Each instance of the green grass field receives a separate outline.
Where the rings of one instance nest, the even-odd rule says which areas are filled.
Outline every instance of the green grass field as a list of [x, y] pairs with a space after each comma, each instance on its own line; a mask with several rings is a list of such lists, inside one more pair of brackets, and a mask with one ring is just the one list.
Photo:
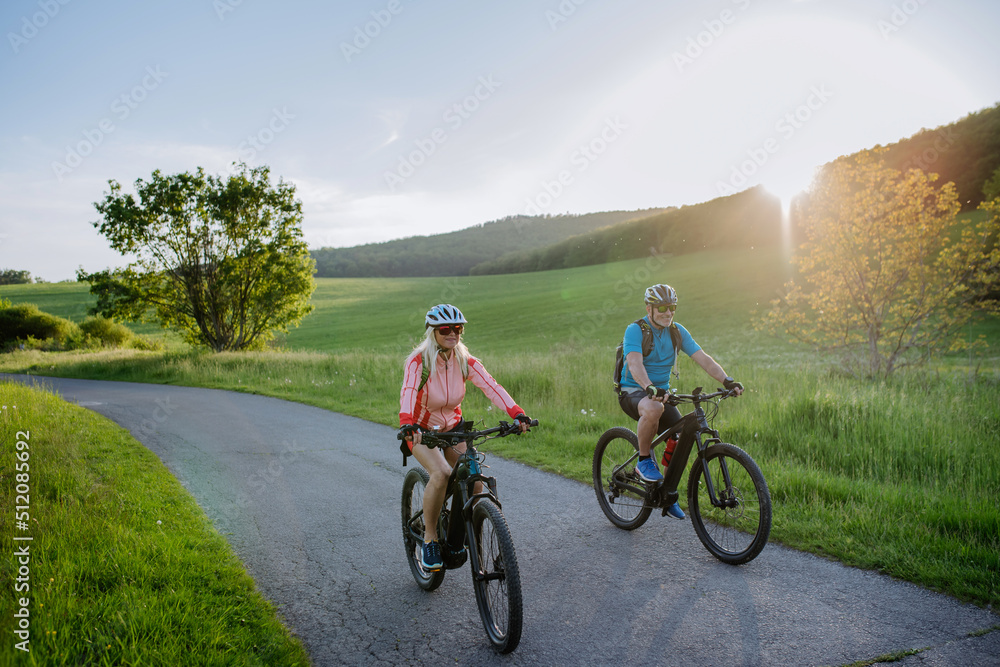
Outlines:
[[[469, 320], [465, 341], [522, 406], [543, 423], [530, 437], [495, 443], [494, 452], [589, 484], [593, 445], [606, 427], [631, 424], [618, 407], [609, 382], [614, 350], [627, 323], [642, 315], [641, 293], [647, 284], [663, 281], [675, 285], [681, 297], [677, 317], [704, 348], [749, 389], [742, 399], [725, 401], [714, 424], [728, 440], [744, 447], [760, 463], [775, 501], [773, 541], [888, 574], [983, 605], [1000, 605], [1000, 514], [991, 492], [1000, 489], [1000, 361], [995, 348], [986, 354], [950, 356], [884, 381], [857, 381], [838, 371], [835, 360], [760, 334], [751, 327], [752, 317], [787, 279], [787, 262], [772, 249], [639, 260], [544, 273], [462, 278], [320, 280], [313, 301], [317, 310], [280, 342], [282, 351], [217, 355], [187, 352], [15, 353], [0, 361], [3, 371], [197, 385], [250, 391], [300, 401], [395, 426], [403, 358], [423, 332], [422, 315], [431, 304], [448, 301], [460, 306]], [[677, 388], [684, 392], [713, 382], [686, 359]], [[487, 421], [499, 418], [473, 389], [464, 404], [465, 414]], [[1000, 342], [1000, 323], [990, 320], [970, 328], [969, 334]], [[0, 296], [29, 301], [31, 285], [14, 296], [5, 288]]]

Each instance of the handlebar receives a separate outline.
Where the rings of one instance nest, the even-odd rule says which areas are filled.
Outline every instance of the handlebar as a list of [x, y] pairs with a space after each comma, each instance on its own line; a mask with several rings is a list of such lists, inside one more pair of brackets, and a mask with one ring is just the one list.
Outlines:
[[[471, 442], [482, 439], [490, 439], [498, 437], [505, 437], [513, 433], [520, 433], [520, 422], [516, 421], [512, 423], [500, 421], [498, 426], [483, 430], [459, 432], [455, 431], [442, 432], [436, 431], [422, 431], [421, 443], [430, 448], [437, 447], [450, 447], [462, 442]], [[539, 426], [538, 420], [534, 419], [527, 423], [529, 427]]]
[[683, 394], [669, 393], [666, 399], [668, 403], [675, 405], [681, 403], [698, 403], [712, 400], [716, 398], [721, 398], [723, 399], [737, 396], [736, 389], [728, 389], [718, 388], [715, 392], [706, 394], [702, 393], [702, 387], [698, 387], [689, 394]]

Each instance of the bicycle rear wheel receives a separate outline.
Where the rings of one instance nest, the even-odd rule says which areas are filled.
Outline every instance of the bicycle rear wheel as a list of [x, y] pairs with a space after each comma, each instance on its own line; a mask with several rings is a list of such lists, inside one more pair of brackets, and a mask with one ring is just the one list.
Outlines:
[[[770, 495], [762, 473], [757, 465], [745, 451], [731, 444], [719, 443], [706, 448], [704, 457], [696, 458], [690, 471], [688, 487], [689, 512], [697, 535], [708, 551], [723, 562], [735, 565], [744, 564], [754, 559], [767, 543], [772, 521], [772, 508]], [[721, 506], [713, 506], [709, 495], [704, 472], [707, 467], [716, 497]]]
[[425, 527], [423, 519], [423, 505], [424, 491], [430, 475], [422, 468], [414, 468], [408, 471], [404, 479], [401, 508], [403, 541], [407, 560], [416, 583], [425, 591], [433, 591], [441, 585], [445, 574], [445, 570], [429, 571], [424, 569], [421, 563], [421, 552]]
[[479, 571], [472, 571], [476, 599], [483, 624], [492, 645], [499, 653], [510, 653], [516, 648], [520, 640], [522, 628], [522, 596], [518, 565], [510, 532], [500, 508], [490, 500], [483, 499], [476, 504], [473, 511], [473, 540], [479, 563]]
[[644, 524], [653, 509], [648, 503], [645, 496], [636, 490], [645, 488], [645, 484], [639, 477], [635, 469], [639, 452], [636, 434], [625, 427], [614, 427], [603, 433], [596, 446], [593, 461], [593, 484], [601, 509], [614, 525], [623, 529], [632, 530]]

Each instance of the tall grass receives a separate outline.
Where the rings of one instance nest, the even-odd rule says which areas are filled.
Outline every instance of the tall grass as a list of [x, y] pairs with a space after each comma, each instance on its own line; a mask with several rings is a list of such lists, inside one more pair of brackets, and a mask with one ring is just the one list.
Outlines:
[[[923, 372], [868, 386], [823, 370], [749, 368], [740, 376], [750, 389], [742, 398], [723, 402], [714, 423], [727, 440], [744, 447], [761, 464], [776, 504], [773, 540], [862, 567], [875, 569], [985, 605], [1000, 604], [1000, 512], [993, 498], [1000, 485], [1000, 413], [996, 398], [999, 380], [950, 372]], [[395, 427], [402, 359], [396, 353], [356, 351], [338, 353], [171, 354], [119, 352], [56, 358], [50, 353], [15, 354], [34, 372], [112, 379], [152, 381], [248, 391], [301, 401]], [[609, 384], [606, 353], [579, 352], [482, 355], [488, 368], [531, 415], [543, 423], [530, 437], [490, 442], [491, 451], [589, 484], [593, 446], [605, 428], [630, 423], [617, 406]], [[488, 422], [504, 418], [472, 387], [463, 406], [466, 415]], [[682, 369], [682, 375], [705, 380], [694, 367]], [[397, 444], [389, 437], [382, 445], [393, 450]]]

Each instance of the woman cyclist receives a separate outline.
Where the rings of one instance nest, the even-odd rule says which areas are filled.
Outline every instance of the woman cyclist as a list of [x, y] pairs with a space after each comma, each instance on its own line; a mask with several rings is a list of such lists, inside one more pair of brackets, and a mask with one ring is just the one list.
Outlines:
[[462, 428], [461, 402], [465, 394], [465, 383], [470, 380], [499, 408], [518, 421], [522, 432], [527, 431], [530, 420], [500, 384], [486, 371], [481, 362], [470, 354], [461, 337], [467, 321], [459, 309], [449, 304], [439, 304], [428, 310], [425, 319], [425, 338], [406, 359], [400, 398], [400, 436], [408, 449], [430, 476], [423, 501], [425, 531], [421, 565], [428, 570], [441, 570], [444, 566], [437, 534], [437, 525], [452, 468], [466, 448], [465, 443], [445, 449], [429, 448], [421, 443], [421, 430], [449, 431]]

